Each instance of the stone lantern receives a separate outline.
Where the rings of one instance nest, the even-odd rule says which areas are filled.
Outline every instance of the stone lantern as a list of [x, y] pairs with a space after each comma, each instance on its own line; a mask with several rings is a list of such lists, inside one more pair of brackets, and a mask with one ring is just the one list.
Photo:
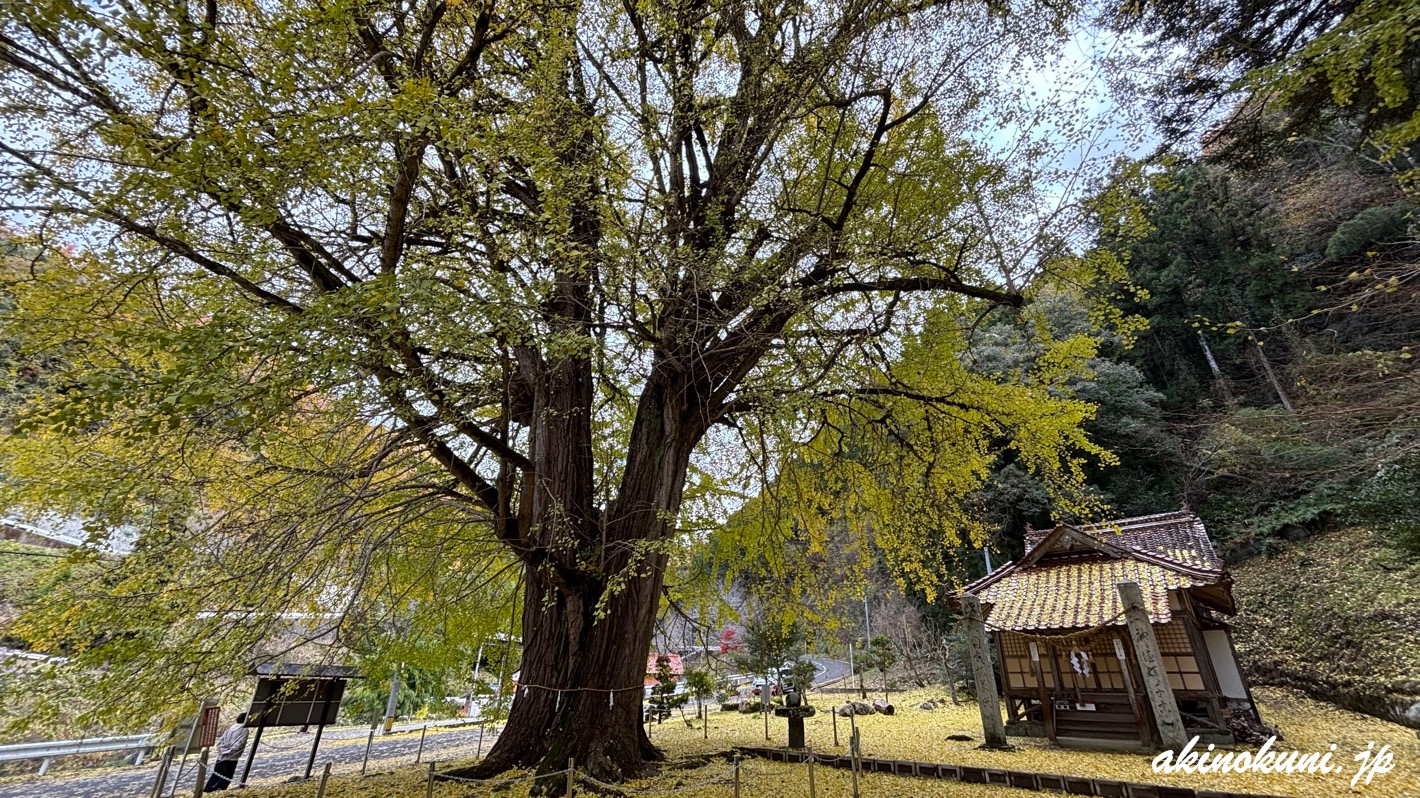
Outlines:
[[792, 749], [802, 749], [806, 747], [805, 736], [804, 718], [816, 715], [816, 708], [804, 705], [802, 695], [796, 690], [790, 690], [785, 697], [785, 706], [774, 709], [775, 716], [788, 718], [788, 746]]

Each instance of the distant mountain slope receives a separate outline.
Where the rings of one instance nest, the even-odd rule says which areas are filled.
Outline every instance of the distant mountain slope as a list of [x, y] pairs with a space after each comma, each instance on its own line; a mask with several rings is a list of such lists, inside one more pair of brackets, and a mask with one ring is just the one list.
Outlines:
[[1375, 532], [1353, 527], [1289, 545], [1279, 555], [1255, 557], [1234, 568], [1235, 596], [1241, 612], [1235, 620], [1237, 647], [1253, 682], [1294, 688], [1342, 707], [1420, 728], [1420, 562], [1408, 560]]

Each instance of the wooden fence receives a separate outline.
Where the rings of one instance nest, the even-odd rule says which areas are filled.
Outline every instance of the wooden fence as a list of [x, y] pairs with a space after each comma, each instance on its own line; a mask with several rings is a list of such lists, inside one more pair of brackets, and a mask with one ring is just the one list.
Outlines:
[[[1280, 798], [1273, 796], [1168, 786], [960, 765], [859, 757], [860, 771], [974, 783], [1106, 798]], [[805, 763], [810, 755], [806, 752], [775, 748], [737, 747], [740, 754], [785, 763]], [[829, 767], [852, 769], [852, 756], [813, 753], [814, 762]]]

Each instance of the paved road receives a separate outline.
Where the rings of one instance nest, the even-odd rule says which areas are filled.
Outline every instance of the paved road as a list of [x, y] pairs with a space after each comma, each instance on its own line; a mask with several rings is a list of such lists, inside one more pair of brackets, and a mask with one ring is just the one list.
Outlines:
[[[0, 782], [0, 798], [52, 798], [64, 795], [88, 798], [145, 798], [158, 774], [156, 758], [142, 766], [53, 773], [48, 776]], [[303, 775], [314, 735], [286, 732], [263, 735], [248, 781], [254, 784], [276, 784]], [[334, 762], [333, 773], [357, 773], [364, 754], [367, 729], [340, 728], [328, 730], [323, 737], [314, 772], [317, 776], [326, 761]], [[478, 727], [452, 729], [432, 729], [426, 738], [422, 756], [423, 761], [475, 757], [479, 747]], [[413, 762], [421, 735], [417, 730], [375, 738], [371, 752], [370, 771]], [[822, 685], [849, 675], [848, 662], [812, 657], [818, 668], [814, 681]], [[179, 794], [190, 794], [195, 777], [195, 757], [190, 757], [181, 777], [171, 776], [163, 795], [177, 782]], [[490, 729], [482, 741], [482, 751], [487, 751], [497, 737]]]
[[847, 662], [817, 657], [808, 658], [818, 666], [818, 670], [814, 678], [815, 683], [821, 685], [846, 677], [850, 674], [850, 667]]
[[[56, 774], [0, 783], [0, 798], [51, 798], [64, 795], [88, 798], [145, 798], [157, 775], [157, 761], [138, 767], [109, 768]], [[255, 757], [249, 779], [253, 784], [276, 784], [304, 774], [313, 735], [265, 735]], [[313, 775], [318, 775], [325, 762], [334, 762], [333, 773], [357, 773], [363, 758], [368, 731], [363, 729], [338, 729], [328, 731], [322, 740]], [[476, 755], [480, 731], [476, 726], [457, 729], [431, 729], [426, 738], [422, 755], [422, 761], [468, 758]], [[420, 738], [419, 731], [374, 738], [369, 768], [371, 772], [414, 761]], [[195, 778], [196, 756], [190, 757], [179, 783], [175, 772], [164, 793], [177, 782], [179, 794], [190, 795]], [[482, 750], [487, 751], [497, 737], [491, 730], [482, 739]], [[171, 770], [178, 771], [176, 761]]]

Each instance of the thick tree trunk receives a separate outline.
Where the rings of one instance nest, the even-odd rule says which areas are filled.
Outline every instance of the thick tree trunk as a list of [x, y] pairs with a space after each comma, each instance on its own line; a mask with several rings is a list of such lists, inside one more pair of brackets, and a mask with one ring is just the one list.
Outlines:
[[485, 761], [468, 772], [480, 776], [526, 766], [545, 773], [563, 769], [568, 758], [575, 757], [578, 768], [602, 780], [615, 780], [637, 772], [645, 761], [659, 758], [640, 724], [647, 654], [657, 605], [651, 582], [659, 587], [660, 577], [627, 587], [609, 601], [604, 618], [594, 619], [596, 599], [592, 596], [569, 596], [535, 573], [530, 573], [523, 619], [524, 650], [517, 691], [506, 727]]
[[691, 412], [685, 383], [666, 377], [652, 380], [643, 391], [618, 497], [601, 523], [578, 509], [590, 507], [591, 449], [577, 444], [591, 439], [572, 408], [559, 408], [538, 431], [532, 447], [539, 473], [532, 478], [531, 537], [549, 553], [547, 563], [526, 565], [522, 626], [523, 656], [517, 691], [505, 729], [486, 759], [460, 773], [479, 778], [512, 768], [532, 767], [542, 774], [559, 771], [574, 757], [579, 770], [603, 781], [615, 781], [639, 772], [646, 762], [661, 758], [640, 725], [644, 679], [667, 557], [652, 545], [671, 534], [680, 503], [690, 454], [705, 428], [702, 418]]

